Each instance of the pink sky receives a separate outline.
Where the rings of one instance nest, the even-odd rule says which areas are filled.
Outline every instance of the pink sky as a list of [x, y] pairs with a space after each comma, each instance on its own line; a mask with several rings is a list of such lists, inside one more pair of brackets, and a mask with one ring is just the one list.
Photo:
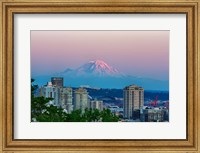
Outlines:
[[110, 65], [117, 69], [123, 73], [141, 77], [152, 78], [163, 80], [169, 80], [169, 31], [31, 31], [31, 66], [32, 76], [49, 74], [57, 72], [63, 71], [67, 68], [76, 68], [85, 63], [89, 61], [98, 59], [103, 60]]

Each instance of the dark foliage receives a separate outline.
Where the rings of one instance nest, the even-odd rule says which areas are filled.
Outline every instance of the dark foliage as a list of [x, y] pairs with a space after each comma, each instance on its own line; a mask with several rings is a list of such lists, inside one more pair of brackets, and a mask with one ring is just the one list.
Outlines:
[[63, 109], [53, 105], [49, 104], [50, 101], [54, 99], [50, 98], [40, 97], [34, 97], [34, 92], [38, 87], [37, 85], [33, 85], [34, 80], [32, 78], [31, 80], [31, 119], [32, 121], [43, 122], [102, 122], [115, 122], [119, 121], [119, 118], [115, 115], [113, 115], [109, 109], [105, 109], [102, 111], [100, 111], [96, 109], [92, 110], [93, 109], [85, 109], [84, 113], [79, 110], [75, 110], [68, 114]]

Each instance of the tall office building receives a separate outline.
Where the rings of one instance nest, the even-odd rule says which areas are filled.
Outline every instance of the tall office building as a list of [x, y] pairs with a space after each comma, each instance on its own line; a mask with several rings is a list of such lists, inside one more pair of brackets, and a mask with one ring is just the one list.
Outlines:
[[53, 100], [49, 102], [52, 104], [58, 106], [60, 106], [60, 89], [56, 86], [53, 85], [52, 82], [48, 82], [47, 85], [41, 87], [40, 90], [40, 96], [42, 96], [48, 98], [53, 98]]
[[54, 86], [61, 87], [63, 87], [63, 83], [64, 85], [63, 81], [64, 83], [63, 77], [53, 77], [52, 76], [51, 81]]
[[88, 94], [87, 90], [83, 88], [78, 88], [80, 89], [75, 90], [74, 95], [74, 110], [81, 109], [82, 111], [83, 114], [85, 110], [88, 106]]
[[61, 107], [67, 110], [68, 113], [71, 113], [73, 109], [72, 102], [72, 88], [66, 87], [62, 88], [60, 88], [60, 97]]
[[142, 111], [144, 104], [144, 89], [141, 87], [135, 85], [132, 85], [128, 86], [123, 89], [124, 105], [124, 118], [131, 119], [139, 119], [140, 117], [140, 111]]
[[93, 109], [97, 109], [101, 111], [103, 110], [103, 101], [97, 100], [93, 100], [89, 102], [89, 108]]

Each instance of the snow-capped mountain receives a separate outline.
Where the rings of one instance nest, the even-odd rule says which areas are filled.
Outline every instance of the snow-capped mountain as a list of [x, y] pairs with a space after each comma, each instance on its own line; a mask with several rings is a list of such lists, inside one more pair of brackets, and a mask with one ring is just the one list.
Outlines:
[[99, 76], [105, 76], [110, 75], [108, 76], [118, 75], [120, 74], [118, 70], [112, 67], [103, 61], [101, 60], [96, 60], [94, 61], [90, 61], [87, 63], [81, 66], [76, 70], [77, 72], [78, 73], [83, 74], [81, 73], [85, 74], [83, 73], [91, 74], [95, 74]]
[[76, 69], [73, 69], [67, 68], [65, 71], [57, 73], [56, 75], [63, 76], [67, 75], [69, 76], [73, 75], [74, 76], [94, 76], [98, 77], [100, 76], [104, 77], [109, 76], [118, 77], [124, 75], [117, 70], [117, 69], [112, 67], [102, 60], [93, 60], [95, 61], [90, 61], [82, 65]]
[[123, 88], [128, 85], [135, 84], [139, 86], [141, 86], [146, 90], [168, 90], [169, 88], [169, 81], [157, 80], [156, 79], [144, 78], [134, 76], [126, 75], [120, 72], [115, 68], [114, 68], [105, 62], [101, 60], [93, 60], [95, 61], [90, 61], [86, 63], [75, 69], [68, 68], [61, 72], [55, 73], [51, 75], [45, 76], [41, 76], [33, 77], [36, 81], [36, 83], [40, 86], [46, 84], [46, 82], [50, 81], [51, 77], [63, 77], [64, 79], [64, 84], [67, 86], [78, 87], [82, 85], [87, 85], [91, 87], [108, 88]]

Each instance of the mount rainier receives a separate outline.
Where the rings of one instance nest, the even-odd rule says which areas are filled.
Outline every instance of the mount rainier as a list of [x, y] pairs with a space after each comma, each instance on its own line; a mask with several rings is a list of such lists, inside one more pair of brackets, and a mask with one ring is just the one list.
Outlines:
[[39, 85], [39, 86], [44, 85], [49, 81], [51, 80], [51, 77], [63, 77], [64, 79], [64, 84], [65, 86], [78, 87], [84, 85], [91, 86], [89, 87], [108, 88], [115, 88], [119, 89], [123, 88], [128, 85], [134, 84], [138, 85], [142, 87], [146, 90], [169, 90], [169, 82], [167, 79], [166, 81], [147, 78], [138, 77], [129, 75], [126, 75], [120, 72], [115, 68], [109, 65], [105, 62], [101, 60], [93, 60], [95, 61], [90, 61], [82, 65], [76, 69], [67, 68], [67, 69], [61, 72], [55, 73], [51, 75], [45, 76], [40, 76], [32, 77], [35, 79], [35, 83]]

